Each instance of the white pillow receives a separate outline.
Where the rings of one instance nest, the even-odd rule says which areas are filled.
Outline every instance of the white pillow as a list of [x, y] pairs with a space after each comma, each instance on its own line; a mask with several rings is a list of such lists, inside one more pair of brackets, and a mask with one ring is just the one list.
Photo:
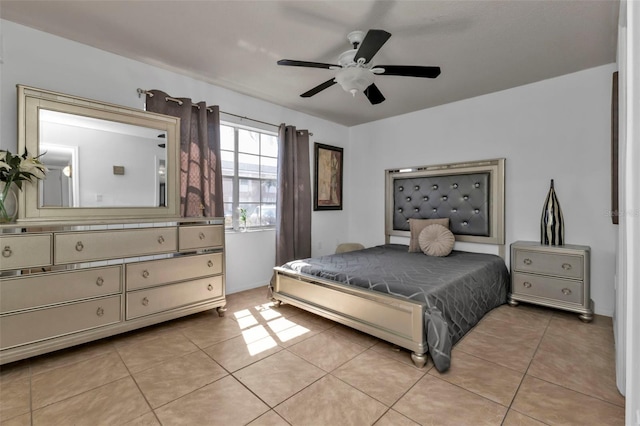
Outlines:
[[437, 256], [441, 257], [449, 255], [453, 248], [455, 242], [455, 238], [452, 232], [444, 226], [439, 224], [433, 224], [427, 226], [421, 231], [418, 239], [420, 247], [425, 254], [432, 256]]

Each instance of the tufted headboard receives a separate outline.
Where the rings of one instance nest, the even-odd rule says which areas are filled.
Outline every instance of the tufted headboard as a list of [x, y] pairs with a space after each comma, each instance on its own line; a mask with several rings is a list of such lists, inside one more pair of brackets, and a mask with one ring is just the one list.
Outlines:
[[385, 225], [386, 242], [393, 236], [410, 237], [408, 219], [450, 218], [450, 228], [458, 241], [504, 245], [504, 159], [495, 159], [482, 161], [386, 170], [386, 202]]

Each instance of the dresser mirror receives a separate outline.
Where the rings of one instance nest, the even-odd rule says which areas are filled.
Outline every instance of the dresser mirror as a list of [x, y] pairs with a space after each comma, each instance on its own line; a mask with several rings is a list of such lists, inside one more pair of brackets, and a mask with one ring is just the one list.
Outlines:
[[179, 148], [179, 119], [173, 117], [18, 85], [18, 146], [20, 154], [26, 149], [30, 154], [38, 155], [49, 170], [45, 179], [33, 185], [25, 185], [20, 193], [19, 220], [61, 220], [125, 218], [174, 218], [179, 216], [179, 178], [178, 174]]

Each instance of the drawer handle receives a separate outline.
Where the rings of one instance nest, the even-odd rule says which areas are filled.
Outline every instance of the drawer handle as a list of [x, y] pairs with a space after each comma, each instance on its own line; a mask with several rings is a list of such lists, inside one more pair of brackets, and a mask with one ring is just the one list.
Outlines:
[[97, 312], [96, 310], [96, 314], [98, 317], [102, 317], [104, 314], [104, 309], [102, 307], [98, 307]]
[[564, 288], [561, 290], [564, 295], [569, 295], [573, 292], [571, 290], [567, 288]]
[[142, 305], [147, 306], [148, 306], [149, 302], [149, 299], [146, 297], [145, 296], [142, 300]]
[[208, 260], [207, 265], [209, 267], [213, 267], [213, 263], [212, 260]]
[[563, 263], [562, 266], [563, 269], [568, 271], [572, 269], [572, 265], [568, 263]]
[[160, 235], [157, 240], [159, 244], [163, 244], [165, 241], [164, 237], [161, 235]]
[[142, 277], [144, 278], [148, 278], [150, 274], [148, 270], [144, 270], [142, 273]]
[[5, 246], [2, 252], [2, 256], [6, 258], [8, 258], [12, 255], [12, 251], [10, 247], [11, 246]]
[[84, 249], [84, 246], [82, 242], [80, 241], [78, 241], [75, 246], [76, 251], [80, 252], [81, 251]]
[[523, 282], [523, 286], [526, 288], [531, 288], [532, 286], [533, 285], [529, 282], [525, 282], [527, 281]]
[[526, 265], [530, 265], [532, 264], [532, 260], [529, 258], [525, 258], [523, 261], [524, 264]]
[[210, 283], [207, 287], [207, 288], [209, 291], [213, 291], [213, 287]]
[[102, 286], [104, 283], [104, 279], [102, 277], [98, 277], [96, 281], [96, 285], [98, 286]]
[[199, 233], [199, 238], [200, 240], [204, 240], [205, 238], [205, 234], [202, 232]]

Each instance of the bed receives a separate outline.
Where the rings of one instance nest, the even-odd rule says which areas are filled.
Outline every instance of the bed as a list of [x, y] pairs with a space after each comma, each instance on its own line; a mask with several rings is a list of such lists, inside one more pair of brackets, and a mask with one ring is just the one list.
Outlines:
[[[450, 365], [451, 347], [490, 310], [506, 302], [509, 279], [504, 259], [504, 159], [390, 170], [386, 170], [385, 244], [350, 252], [294, 261], [275, 268], [271, 286], [273, 299], [278, 303], [285, 302], [375, 336], [409, 350], [415, 366], [424, 367], [429, 353], [438, 371], [445, 371]], [[428, 256], [421, 252], [408, 252], [414, 237], [409, 226], [409, 219], [431, 219], [448, 217], [457, 247], [446, 257]], [[494, 249], [495, 253], [477, 253], [474, 246], [483, 251]]]

